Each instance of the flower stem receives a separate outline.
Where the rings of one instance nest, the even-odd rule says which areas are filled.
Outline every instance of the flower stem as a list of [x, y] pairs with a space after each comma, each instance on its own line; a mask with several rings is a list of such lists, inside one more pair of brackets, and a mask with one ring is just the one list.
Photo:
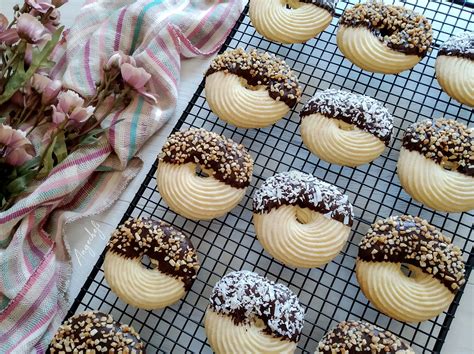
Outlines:
[[28, 136], [39, 126], [39, 123], [43, 120], [41, 119], [45, 117], [43, 116], [42, 116], [46, 108], [46, 106], [42, 104], [39, 112], [36, 116], [35, 118], [35, 122], [32, 128], [28, 131], [29, 132], [25, 135]]

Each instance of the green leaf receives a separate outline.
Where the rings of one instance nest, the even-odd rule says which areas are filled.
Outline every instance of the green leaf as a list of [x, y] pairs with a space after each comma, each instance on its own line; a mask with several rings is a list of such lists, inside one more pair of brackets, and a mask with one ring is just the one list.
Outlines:
[[8, 184], [6, 190], [11, 194], [10, 198], [18, 195], [24, 192], [28, 187], [30, 183], [34, 177], [35, 173], [33, 171], [29, 173], [18, 177]]
[[110, 172], [117, 171], [114, 168], [107, 166], [100, 166], [95, 169], [95, 172]]
[[83, 137], [77, 146], [78, 147], [90, 145], [92, 145], [96, 143], [100, 140], [100, 136], [108, 129], [98, 128], [91, 131], [85, 136]]
[[57, 137], [55, 137], [53, 141], [48, 147], [46, 151], [44, 152], [42, 162], [42, 167], [38, 174], [37, 178], [40, 179], [45, 177], [48, 176], [51, 171], [54, 167], [54, 161], [53, 156], [54, 148], [56, 144]]
[[54, 155], [56, 156], [57, 164], [61, 163], [63, 161], [67, 158], [68, 154], [67, 147], [66, 145], [64, 131], [60, 131], [56, 137], [56, 142], [54, 146]]
[[7, 117], [0, 117], [0, 124], [3, 124], [7, 119]]
[[24, 164], [21, 166], [17, 168], [15, 172], [19, 175], [22, 175], [27, 173], [30, 171], [36, 171], [39, 166], [40, 161], [40, 157], [39, 156], [35, 156], [34, 158], [28, 161]]
[[[44, 46], [42, 50], [33, 50], [32, 62], [26, 73], [24, 69], [24, 61], [23, 56], [20, 56], [18, 62], [14, 75], [9, 79], [2, 95], [0, 95], [0, 105], [9, 100], [14, 94], [17, 91], [24, 86], [37, 71], [44, 65], [48, 65], [49, 57], [54, 49], [59, 40], [64, 27], [60, 27], [53, 35], [51, 40]], [[22, 41], [20, 45], [26, 47], [26, 43]]]

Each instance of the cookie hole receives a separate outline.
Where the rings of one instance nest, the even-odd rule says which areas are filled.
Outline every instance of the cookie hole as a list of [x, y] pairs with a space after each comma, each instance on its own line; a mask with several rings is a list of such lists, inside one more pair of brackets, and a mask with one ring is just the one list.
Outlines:
[[311, 214], [309, 210], [300, 208], [297, 208], [296, 211], [296, 221], [301, 224], [308, 224], [311, 220]]
[[444, 161], [442, 164], [443, 169], [449, 171], [456, 171], [458, 168], [458, 164], [456, 162], [448, 161]]
[[154, 262], [146, 255], [144, 255], [141, 260], [141, 264], [146, 268], [151, 269], [156, 269], [158, 265], [156, 261]]
[[254, 326], [260, 329], [262, 329], [266, 327], [264, 321], [262, 319], [258, 318], [255, 321]]
[[195, 172], [196, 176], [203, 178], [207, 178], [210, 177], [210, 174], [204, 169], [199, 165], [196, 165]]
[[242, 86], [248, 90], [253, 91], [261, 91], [266, 90], [266, 86], [264, 85], [252, 85], [248, 83], [246, 79], [242, 78], [240, 78], [240, 82]]
[[404, 275], [409, 278], [415, 278], [416, 276], [416, 272], [412, 270], [415, 268], [413, 266], [408, 264], [402, 263], [401, 266], [401, 270]]
[[297, 0], [285, 0], [281, 2], [285, 7], [285, 8], [289, 10], [293, 10], [298, 9], [301, 5], [301, 3]]
[[336, 123], [339, 129], [347, 131], [350, 131], [355, 130], [355, 126], [353, 124], [349, 124], [345, 122], [340, 120], [336, 120]]

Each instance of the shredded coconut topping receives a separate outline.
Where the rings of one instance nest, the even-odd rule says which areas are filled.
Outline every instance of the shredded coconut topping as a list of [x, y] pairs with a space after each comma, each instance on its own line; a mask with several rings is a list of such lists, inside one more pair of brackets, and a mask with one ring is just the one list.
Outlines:
[[299, 2], [303, 3], [307, 3], [312, 4], [319, 7], [324, 9], [328, 11], [332, 14], [336, 13], [335, 12], [335, 9], [338, 1], [336, 0], [299, 0]]
[[294, 171], [279, 173], [267, 179], [256, 192], [253, 198], [253, 209], [255, 213], [264, 213], [284, 205], [292, 205], [309, 208], [322, 214], [328, 218], [337, 220], [347, 225], [352, 225], [353, 221], [353, 208], [346, 195], [341, 192], [337, 187], [328, 183], [321, 181], [312, 175], [292, 170]]
[[256, 319], [261, 319], [267, 327], [265, 333], [284, 338], [291, 341], [297, 342], [300, 337], [303, 326], [304, 318], [304, 311], [300, 304], [296, 295], [284, 285], [271, 281], [253, 272], [247, 271], [236, 271], [226, 275], [215, 285], [210, 298], [210, 308], [217, 313], [231, 316], [236, 325], [243, 324], [252, 324]]
[[346, 91], [333, 89], [326, 90], [317, 92], [306, 104], [300, 114], [302, 118], [315, 113], [321, 114], [328, 118], [338, 119], [355, 126], [377, 137], [388, 145], [390, 141], [393, 127], [393, 117], [381, 103], [371, 97]]
[[336, 327], [330, 330], [319, 343], [316, 354], [354, 353], [367, 354], [374, 354], [378, 353], [391, 354], [416, 354], [404, 341], [389, 331], [385, 330], [367, 322], [359, 321], [344, 321], [339, 323]]
[[474, 59], [474, 32], [461, 32], [449, 38], [446, 42], [441, 45], [438, 55], [456, 56], [465, 57], [470, 59]]

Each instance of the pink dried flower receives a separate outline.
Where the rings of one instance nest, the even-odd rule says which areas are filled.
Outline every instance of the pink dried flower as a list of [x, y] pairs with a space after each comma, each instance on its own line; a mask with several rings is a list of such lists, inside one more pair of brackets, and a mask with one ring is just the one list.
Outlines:
[[32, 44], [37, 44], [44, 40], [48, 40], [52, 37], [44, 26], [38, 19], [31, 15], [26, 13], [22, 13], [19, 17], [17, 21], [17, 29], [19, 37]]
[[57, 97], [62, 88], [62, 83], [58, 80], [52, 80], [46, 76], [38, 74], [34, 74], [32, 81], [32, 86], [34, 90], [42, 95], [42, 104], [47, 105], [51, 104]]
[[52, 0], [52, 4], [57, 8], [61, 7], [62, 6], [68, 2], [68, 0]]
[[11, 28], [3, 31], [4, 32], [0, 31], [0, 44], [5, 44], [9, 46], [17, 42], [20, 38], [16, 29], [15, 28]]
[[8, 126], [1, 124], [0, 127], [0, 159], [6, 163], [13, 166], [20, 166], [34, 157], [34, 149], [30, 141], [26, 138], [26, 134], [20, 130], [16, 130]]
[[60, 24], [60, 18], [61, 20], [60, 12], [56, 9], [54, 9], [50, 14], [47, 21], [44, 24], [44, 25], [47, 29], [49, 32], [53, 33], [56, 31]]
[[42, 95], [42, 104], [44, 105], [48, 105], [52, 103], [56, 99], [62, 88], [62, 82], [58, 80], [52, 80], [45, 88]]
[[52, 107], [53, 111], [52, 119], [54, 124], [58, 125], [62, 123], [67, 119], [69, 124], [77, 126], [85, 122], [93, 115], [94, 111], [94, 107], [90, 106], [84, 107], [84, 99], [79, 96], [76, 92], [69, 90], [65, 92], [61, 92], [58, 96], [58, 104]]
[[136, 66], [136, 62], [134, 58], [125, 54], [121, 51], [118, 51], [113, 54], [110, 58], [107, 63], [104, 67], [105, 70], [109, 70], [114, 67], [120, 68], [123, 64], [127, 63]]
[[148, 73], [145, 69], [136, 67], [128, 63], [126, 63], [121, 66], [121, 72], [124, 82], [130, 86], [134, 89], [138, 91], [142, 90], [151, 78], [151, 74]]
[[126, 63], [121, 66], [121, 72], [122, 78], [124, 82], [136, 91], [147, 99], [156, 104], [157, 101], [155, 96], [145, 91], [145, 86], [151, 78], [151, 74], [148, 73], [145, 69], [136, 67], [128, 63]]
[[50, 8], [54, 8], [55, 6], [49, 1], [45, 0], [41, 1], [35, 0], [26, 0], [26, 3], [32, 8], [37, 11], [41, 13], [46, 13]]
[[0, 13], [0, 32], [2, 32], [6, 30], [8, 28], [9, 22], [7, 18], [7, 17]]

